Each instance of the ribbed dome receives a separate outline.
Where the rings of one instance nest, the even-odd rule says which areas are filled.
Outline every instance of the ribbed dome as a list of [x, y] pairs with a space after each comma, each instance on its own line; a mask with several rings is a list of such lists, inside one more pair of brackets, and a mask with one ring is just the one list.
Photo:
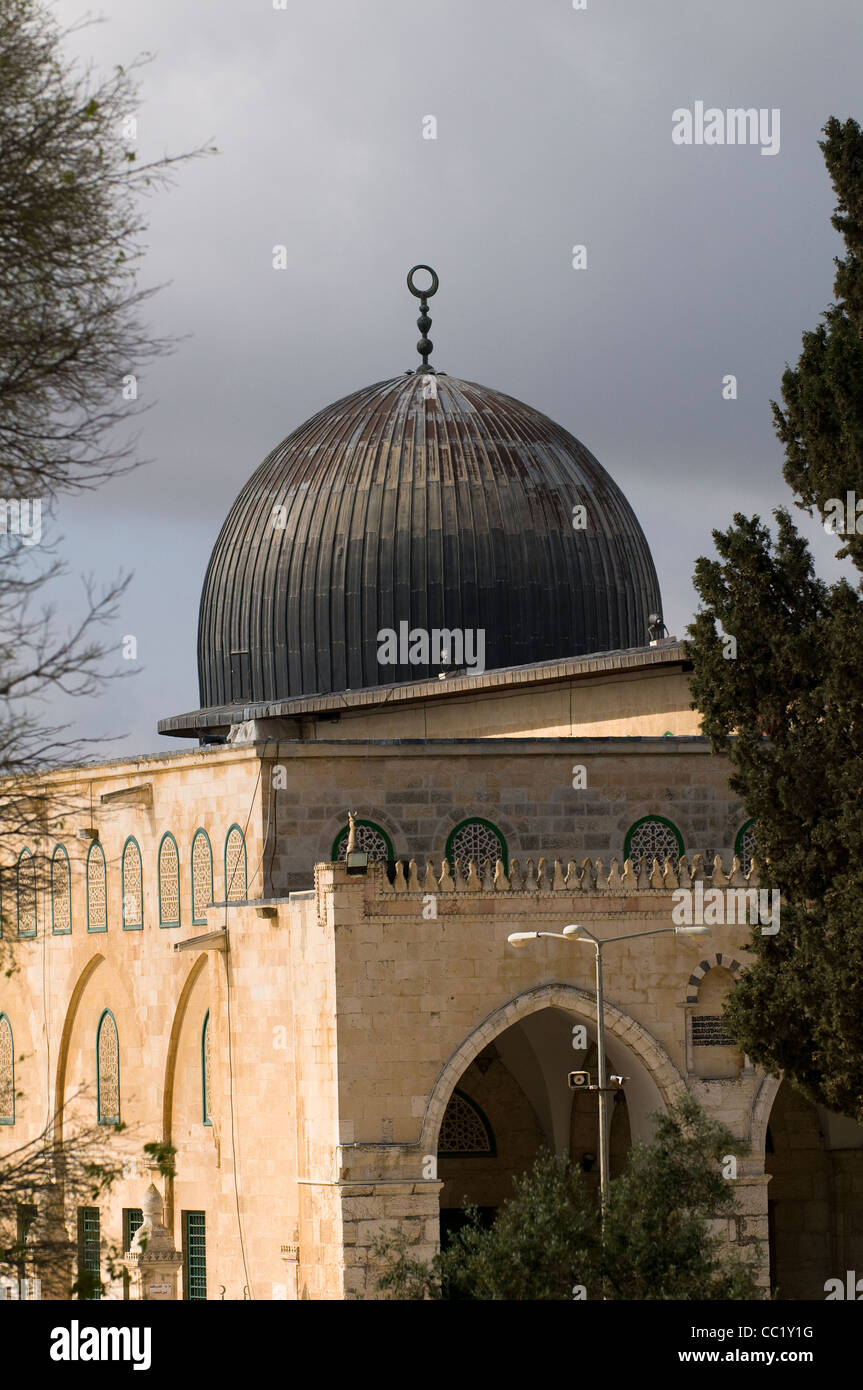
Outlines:
[[[372, 385], [329, 406], [306, 422], [270, 453], [243, 488], [229, 513], [210, 560], [202, 594], [198, 644], [201, 705], [264, 701], [434, 677], [440, 664], [378, 665], [379, 633], [406, 622], [410, 629], [485, 630], [485, 670], [645, 645], [648, 614], [661, 612], [657, 578], [645, 537], [627, 500], [593, 455], [572, 435], [529, 406], [488, 388], [441, 374], [431, 377], [418, 373]], [[573, 529], [573, 507], [586, 508], [586, 528]]]

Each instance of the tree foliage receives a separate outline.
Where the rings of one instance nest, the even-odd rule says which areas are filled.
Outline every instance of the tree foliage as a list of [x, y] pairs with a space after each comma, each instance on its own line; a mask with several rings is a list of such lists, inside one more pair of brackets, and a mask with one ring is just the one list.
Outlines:
[[[815, 576], [810, 550], [785, 509], [777, 508], [775, 539], [759, 518], [736, 514], [728, 531], [713, 531], [718, 559], [699, 558], [694, 576], [701, 607], [689, 629], [693, 700], [714, 750], [728, 754], [734, 771], [730, 783], [755, 821], [762, 884], [783, 891], [781, 929], [774, 937], [753, 933], [754, 964], [737, 985], [727, 1005], [728, 1019], [746, 1053], [767, 1071], [784, 1073], [811, 1100], [863, 1120], [863, 1050], [859, 1045], [859, 1020], [863, 1013], [863, 938], [859, 910], [863, 885], [863, 812], [859, 792], [863, 760], [863, 603], [859, 587], [843, 580], [829, 586]], [[829, 120], [821, 146], [839, 203], [832, 223], [846, 240], [847, 256], [836, 261], [836, 300], [815, 332], [805, 334], [799, 365], [782, 379], [784, 410], [773, 404], [777, 432], [786, 449], [785, 476], [802, 506], [828, 514], [831, 499], [845, 500], [849, 491], [863, 498], [863, 139], [858, 123]], [[846, 532], [839, 552], [863, 568], [863, 538]], [[722, 632], [736, 637], [736, 659], [725, 660]]]
[[514, 1195], [503, 1204], [491, 1228], [483, 1228], [476, 1208], [467, 1207], [467, 1224], [455, 1235], [446, 1251], [426, 1265], [412, 1257], [407, 1232], [396, 1228], [380, 1237], [372, 1253], [378, 1267], [376, 1288], [385, 1298], [542, 1301], [605, 1300], [755, 1299], [762, 1296], [746, 1255], [723, 1244], [712, 1223], [726, 1222], [737, 1215], [733, 1186], [723, 1175], [719, 1163], [744, 1149], [723, 1124], [709, 1119], [694, 1098], [684, 1093], [665, 1114], [656, 1115], [654, 1142], [633, 1147], [626, 1172], [611, 1181], [604, 1222], [593, 1190], [585, 1184], [580, 1170], [568, 1161], [543, 1153], [529, 1172], [514, 1182]]

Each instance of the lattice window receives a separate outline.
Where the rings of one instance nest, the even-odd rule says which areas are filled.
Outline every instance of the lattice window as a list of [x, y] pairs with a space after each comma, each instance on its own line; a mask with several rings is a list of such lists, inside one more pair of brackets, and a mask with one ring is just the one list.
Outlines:
[[185, 1291], [187, 1300], [207, 1300], [206, 1240], [205, 1213], [200, 1211], [188, 1211], [183, 1213], [183, 1237], [185, 1273]]
[[88, 850], [86, 869], [87, 891], [87, 931], [98, 932], [107, 931], [107, 900], [106, 867], [104, 853], [99, 843], [94, 841]]
[[159, 904], [160, 926], [179, 926], [180, 914], [179, 857], [176, 842], [170, 833], [165, 833], [160, 846], [158, 866], [159, 880]]
[[14, 1057], [14, 1046], [12, 1030], [8, 1017], [4, 1014], [0, 1014], [0, 1124], [7, 1125], [15, 1124]]
[[738, 833], [735, 846], [735, 852], [739, 857], [742, 871], [747, 876], [751, 871], [753, 857], [757, 851], [757, 841], [754, 821], [751, 820], [744, 825]]
[[479, 1155], [494, 1156], [496, 1152], [494, 1140], [490, 1127], [478, 1107], [463, 1093], [456, 1090], [450, 1100], [443, 1119], [437, 1148], [440, 1155]]
[[28, 849], [24, 849], [19, 856], [17, 867], [17, 933], [22, 936], [31, 936], [36, 934], [37, 923], [36, 908], [36, 883], [35, 862], [32, 854]]
[[206, 909], [213, 901], [213, 862], [210, 841], [205, 831], [199, 829], [193, 838], [191, 858], [193, 921], [199, 923], [206, 923]]
[[122, 862], [122, 916], [124, 929], [137, 929], [143, 927], [143, 896], [142, 863], [139, 846], [133, 838], [129, 838], [124, 846]]
[[448, 838], [445, 855], [452, 865], [456, 861], [463, 861], [466, 865], [472, 859], [481, 864], [485, 859], [490, 859], [493, 865], [499, 858], [506, 864], [507, 855], [505, 842], [502, 834], [492, 824], [480, 819], [471, 819], [458, 825]]
[[227, 836], [225, 846], [225, 864], [226, 902], [241, 902], [247, 900], [247, 861], [244, 834], [238, 826], [233, 826]]
[[99, 1209], [95, 1207], [78, 1207], [78, 1271], [79, 1285], [86, 1291], [81, 1295], [89, 1301], [97, 1301], [101, 1299], [102, 1286], [100, 1277], [101, 1269], [101, 1248], [100, 1215]]
[[97, 1073], [98, 1123], [113, 1124], [119, 1123], [120, 1113], [119, 1043], [116, 1024], [113, 1016], [109, 1010], [105, 1010], [100, 1020], [97, 1036]]
[[646, 856], [649, 866], [655, 857], [662, 868], [668, 857], [676, 869], [683, 851], [682, 840], [675, 828], [671, 823], [659, 818], [646, 818], [633, 825], [626, 838], [625, 849], [625, 857], [631, 859], [636, 867], [642, 856]]
[[[384, 831], [372, 822], [355, 820], [355, 849], [368, 853], [370, 862], [386, 862], [393, 859], [392, 845]], [[334, 859], [338, 862], [345, 862], [350, 827], [345, 827], [338, 835], [334, 848]]]
[[68, 934], [71, 930], [71, 899], [70, 868], [68, 855], [63, 845], [57, 845], [53, 853], [51, 864], [51, 895], [52, 931], [58, 934]]
[[201, 1048], [202, 1056], [202, 1107], [203, 1123], [209, 1126], [212, 1122], [210, 1112], [212, 1064], [212, 1047], [210, 1023], [210, 1015], [208, 1010], [203, 1023]]

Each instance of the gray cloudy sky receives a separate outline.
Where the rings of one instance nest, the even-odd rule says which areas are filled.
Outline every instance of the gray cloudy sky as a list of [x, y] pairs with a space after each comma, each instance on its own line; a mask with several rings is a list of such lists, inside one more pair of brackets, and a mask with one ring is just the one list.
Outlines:
[[[577, 12], [569, 0], [289, 0], [285, 11], [266, 0], [109, 0], [99, 12], [107, 22], [73, 36], [69, 49], [105, 69], [146, 49], [157, 56], [142, 76], [139, 157], [215, 142], [221, 153], [181, 169], [175, 189], [150, 199], [146, 283], [171, 282], [147, 309], [156, 333], [189, 335], [173, 355], [141, 376], [140, 395], [154, 406], [143, 420], [141, 451], [155, 462], [83, 500], [64, 503], [58, 519], [71, 572], [135, 571], [116, 635], [135, 634], [143, 673], [72, 711], [78, 733], [128, 735], [105, 752], [168, 751], [173, 744], [155, 733], [157, 718], [197, 707], [196, 636], [198, 600], [209, 553], [237, 491], [272, 446], [330, 400], [415, 366], [416, 306], [403, 281], [412, 263], [435, 265], [442, 285], [432, 304], [436, 367], [516, 396], [550, 415], [586, 443], [622, 487], [645, 529], [657, 565], [669, 630], [681, 636], [694, 606], [692, 565], [736, 509], [763, 513], [790, 500], [767, 403], [832, 295], [832, 258], [842, 247], [829, 222], [834, 200], [817, 142], [827, 116], [862, 118], [863, 9], [857, 0], [590, 0]], [[781, 110], [781, 149], [771, 158], [754, 146], [675, 146], [671, 112], [696, 103]], [[800, 514], [825, 577], [838, 573], [830, 538]], [[53, 7], [64, 24], [88, 13], [77, 0], [58, 0]], [[287, 245], [288, 270], [272, 270], [272, 246]], [[738, 376], [738, 400], [722, 400], [724, 374]], [[588, 269], [572, 270], [572, 246], [587, 245]], [[438, 139], [422, 139], [422, 117], [437, 117]], [[70, 586], [60, 611], [70, 614], [78, 591]]]

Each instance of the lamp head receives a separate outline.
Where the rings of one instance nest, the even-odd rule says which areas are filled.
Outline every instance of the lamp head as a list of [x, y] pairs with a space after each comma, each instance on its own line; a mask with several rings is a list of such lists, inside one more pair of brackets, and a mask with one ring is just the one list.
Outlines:
[[674, 926], [675, 934], [687, 936], [697, 936], [699, 937], [710, 936], [710, 928], [704, 925], [693, 925], [689, 926]]
[[535, 931], [531, 932], [517, 932], [509, 935], [507, 939], [509, 944], [518, 949], [524, 948], [529, 942], [537, 939], [539, 933]]
[[580, 925], [576, 924], [570, 924], [563, 928], [563, 936], [570, 938], [578, 937], [581, 931]]

